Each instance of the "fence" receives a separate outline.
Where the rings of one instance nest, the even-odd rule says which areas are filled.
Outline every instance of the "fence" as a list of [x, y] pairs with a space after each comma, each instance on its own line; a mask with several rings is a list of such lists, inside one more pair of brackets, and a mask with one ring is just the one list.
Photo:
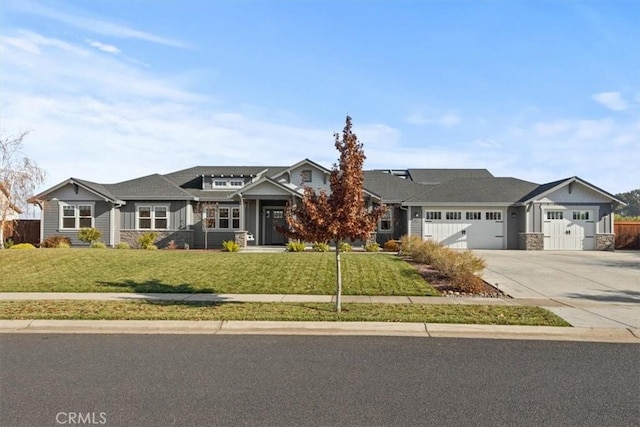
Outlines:
[[615, 249], [640, 249], [640, 222], [632, 222], [623, 221], [614, 223], [615, 241]]
[[40, 220], [30, 219], [23, 219], [16, 221], [6, 221], [2, 224], [5, 240], [11, 239], [15, 243], [30, 243], [36, 245], [40, 244]]

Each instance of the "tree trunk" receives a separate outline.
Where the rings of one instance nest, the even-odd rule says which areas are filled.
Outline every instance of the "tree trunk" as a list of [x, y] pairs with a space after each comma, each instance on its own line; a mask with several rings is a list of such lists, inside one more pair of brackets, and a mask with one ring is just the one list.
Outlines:
[[336, 240], [336, 247], [335, 251], [336, 255], [336, 310], [338, 313], [341, 312], [341, 300], [342, 284], [341, 271], [340, 248], [340, 241]]

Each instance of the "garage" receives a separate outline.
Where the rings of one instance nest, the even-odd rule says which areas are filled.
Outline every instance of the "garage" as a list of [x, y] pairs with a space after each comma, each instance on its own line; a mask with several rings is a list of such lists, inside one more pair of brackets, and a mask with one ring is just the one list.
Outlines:
[[503, 209], [466, 210], [450, 209], [448, 210], [425, 210], [424, 215], [423, 239], [433, 240], [454, 249], [505, 249], [505, 228], [504, 219], [505, 213]]
[[595, 213], [593, 210], [585, 209], [557, 209], [549, 209], [544, 212], [544, 250], [595, 250], [595, 236], [596, 232]]

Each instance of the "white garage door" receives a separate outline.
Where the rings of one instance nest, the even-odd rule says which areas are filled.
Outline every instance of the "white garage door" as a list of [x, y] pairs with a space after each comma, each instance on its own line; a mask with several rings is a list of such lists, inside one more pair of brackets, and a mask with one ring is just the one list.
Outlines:
[[544, 249], [551, 250], [595, 250], [595, 232], [596, 228], [595, 223], [594, 212], [590, 210], [576, 210], [565, 209], [561, 210], [549, 210], [545, 211], [544, 222]]
[[504, 249], [504, 211], [500, 210], [449, 210], [445, 211], [435, 210], [427, 210], [425, 214], [424, 238], [436, 241], [448, 247], [459, 249]]

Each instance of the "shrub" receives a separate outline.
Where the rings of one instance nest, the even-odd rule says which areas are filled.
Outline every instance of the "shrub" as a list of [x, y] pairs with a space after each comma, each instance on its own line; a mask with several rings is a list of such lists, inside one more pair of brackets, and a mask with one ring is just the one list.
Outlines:
[[474, 293], [481, 292], [484, 288], [484, 284], [482, 280], [479, 276], [486, 266], [486, 261], [476, 255], [471, 251], [458, 251], [451, 249], [431, 240], [422, 241], [419, 237], [413, 236], [403, 236], [402, 241], [402, 248], [404, 253], [410, 256], [416, 262], [429, 265], [441, 275], [449, 278], [454, 286], [464, 292]]
[[157, 238], [157, 233], [155, 232], [146, 232], [137, 238], [138, 243], [142, 249], [151, 249], [150, 246], [154, 246], [154, 244]]
[[373, 242], [365, 245], [365, 251], [370, 252], [378, 252], [380, 249], [380, 247], [378, 243], [377, 242]]
[[233, 240], [230, 240], [226, 241], [222, 241], [223, 251], [230, 252], [238, 252], [240, 248], [239, 244]]
[[287, 246], [286, 250], [289, 252], [303, 252], [307, 245], [299, 240], [292, 241], [287, 244]]
[[325, 242], [315, 242], [313, 246], [313, 251], [318, 252], [327, 252], [330, 250], [330, 246]]
[[130, 249], [130, 245], [126, 242], [119, 242], [119, 243], [115, 245], [115, 249]]
[[10, 238], [5, 241], [4, 246], [5, 249], [9, 249], [13, 246], [15, 245], [14, 241]]
[[176, 250], [177, 248], [177, 246], [174, 240], [171, 240], [165, 247], [165, 249], [170, 250]]
[[81, 241], [92, 244], [95, 242], [99, 241], [100, 237], [101, 237], [101, 233], [98, 229], [94, 228], [81, 228], [78, 233], [78, 237]]
[[22, 243], [18, 244], [12, 245], [10, 249], [15, 249], [19, 250], [26, 249], [35, 249], [37, 248], [33, 245], [29, 243]]
[[71, 243], [70, 239], [66, 236], [54, 235], [47, 238], [41, 243], [41, 247], [46, 248], [59, 248], [61, 243], [67, 246], [61, 246], [64, 247], [70, 247]]
[[152, 244], [150, 245], [149, 245], [144, 249], [149, 250], [156, 250], [159, 248], [156, 245]]
[[385, 242], [383, 246], [385, 251], [392, 252], [397, 252], [400, 250], [400, 246], [396, 240], [389, 240]]
[[90, 244], [90, 248], [99, 249], [106, 249], [106, 245], [103, 242], [99, 241], [95, 241]]
[[407, 255], [412, 256], [413, 252], [422, 244], [422, 239], [417, 236], [411, 236], [405, 235], [401, 237], [401, 244], [402, 252]]
[[60, 242], [56, 247], [56, 248], [63, 249], [68, 249], [72, 246], [71, 245], [65, 242]]
[[340, 252], [351, 252], [353, 248], [351, 244], [347, 242], [341, 242], [339, 248]]

